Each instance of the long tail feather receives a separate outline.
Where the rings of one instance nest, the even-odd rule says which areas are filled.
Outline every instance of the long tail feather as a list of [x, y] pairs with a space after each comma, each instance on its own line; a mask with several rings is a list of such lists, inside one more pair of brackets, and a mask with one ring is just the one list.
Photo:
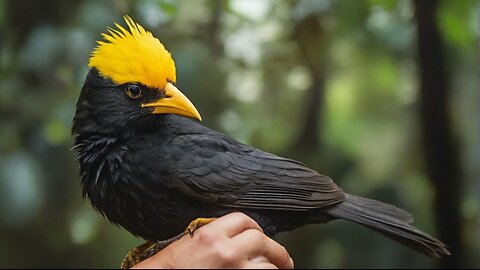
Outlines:
[[440, 241], [425, 233], [411, 225], [413, 218], [409, 213], [392, 205], [369, 199], [348, 194], [343, 202], [328, 210], [328, 213], [336, 218], [348, 220], [360, 224], [378, 232], [410, 248], [430, 257], [439, 258], [445, 255], [450, 255], [446, 245]]

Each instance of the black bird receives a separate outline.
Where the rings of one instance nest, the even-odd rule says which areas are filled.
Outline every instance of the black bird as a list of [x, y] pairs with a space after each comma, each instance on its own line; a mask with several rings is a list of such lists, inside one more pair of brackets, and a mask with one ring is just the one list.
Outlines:
[[158, 241], [171, 238], [183, 232], [190, 222], [202, 217], [218, 217], [233, 211], [244, 212], [258, 222], [268, 236], [272, 236], [279, 232], [292, 230], [305, 224], [322, 223], [337, 219], [348, 220], [365, 226], [430, 257], [439, 257], [450, 254], [445, 245], [440, 241], [412, 226], [413, 218], [408, 212], [385, 203], [345, 193], [328, 177], [310, 169], [300, 162], [271, 154], [243, 144], [225, 135], [210, 129], [191, 119], [195, 118], [201, 120], [200, 115], [193, 105], [175, 86], [175, 65], [170, 54], [156, 38], [129, 17], [125, 17], [129, 30], [116, 24], [118, 30], [110, 28], [91, 56], [89, 64], [90, 69], [79, 97], [73, 122], [74, 148], [77, 152], [83, 193], [91, 202], [94, 208], [111, 222], [121, 226], [133, 234], [151, 241]]

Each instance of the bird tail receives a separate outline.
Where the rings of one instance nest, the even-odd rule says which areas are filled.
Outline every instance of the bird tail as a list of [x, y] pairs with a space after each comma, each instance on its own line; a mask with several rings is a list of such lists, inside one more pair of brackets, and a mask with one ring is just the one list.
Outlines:
[[411, 225], [413, 218], [409, 213], [392, 205], [369, 199], [347, 194], [345, 200], [341, 203], [327, 210], [329, 214], [336, 218], [347, 220], [357, 223], [380, 233], [387, 237], [392, 239], [410, 248], [430, 257], [439, 258], [445, 255], [450, 255], [446, 245], [440, 241], [425, 233]]

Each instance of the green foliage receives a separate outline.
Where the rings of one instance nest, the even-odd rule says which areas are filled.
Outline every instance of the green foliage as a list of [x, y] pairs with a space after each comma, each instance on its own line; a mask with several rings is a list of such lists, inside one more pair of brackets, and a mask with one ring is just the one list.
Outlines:
[[[332, 177], [346, 191], [387, 201], [408, 209], [416, 218], [415, 224], [427, 232], [435, 233], [431, 203], [433, 191], [427, 178], [421, 152], [417, 56], [413, 4], [408, 1], [255, 1], [174, 1], [170, 0], [106, 1], [42, 1], [44, 10], [29, 10], [30, 1], [0, 1], [0, 188], [0, 267], [117, 267], [126, 251], [142, 241], [102, 219], [81, 196], [78, 171], [71, 145], [70, 129], [76, 101], [87, 71], [88, 57], [101, 33], [115, 22], [122, 23], [122, 16], [128, 14], [151, 30], [168, 47], [176, 61], [178, 84], [200, 111], [206, 125], [224, 132], [241, 141], [278, 154], [296, 158]], [[461, 145], [465, 195], [462, 201], [468, 252], [465, 265], [478, 266], [479, 239], [480, 185], [478, 181], [480, 152], [478, 125], [478, 23], [476, 1], [442, 1], [437, 14], [438, 24], [448, 45], [449, 73], [452, 82], [451, 113]], [[291, 253], [298, 267], [433, 267], [435, 263], [360, 227], [340, 222], [310, 226], [277, 237]], [[304, 153], [293, 147], [306, 123], [305, 117], [311, 89], [320, 74], [325, 80], [319, 123], [319, 147]], [[20, 18], [12, 16], [20, 11], [26, 15]], [[60, 12], [53, 9], [61, 6]]]
[[438, 23], [445, 36], [446, 41], [450, 43], [460, 51], [466, 52], [472, 50], [472, 46], [478, 46], [476, 44], [478, 29], [478, 21], [477, 14], [479, 6], [477, 1], [471, 1], [459, 1], [455, 2], [451, 1], [443, 1], [441, 7], [437, 13], [437, 17]]

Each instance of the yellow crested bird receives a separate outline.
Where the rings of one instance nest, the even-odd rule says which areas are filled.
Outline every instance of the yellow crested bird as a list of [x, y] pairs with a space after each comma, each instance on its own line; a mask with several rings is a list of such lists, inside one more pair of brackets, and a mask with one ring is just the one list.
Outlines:
[[84, 195], [90, 200], [94, 208], [111, 222], [121, 226], [134, 235], [158, 244], [141, 246], [129, 254], [125, 267], [132, 265], [157, 251], [170, 242], [204, 224], [229, 212], [240, 211], [252, 217], [269, 237], [310, 223], [324, 223], [337, 219], [352, 221], [375, 231], [427, 256], [440, 257], [450, 253], [443, 243], [411, 225], [413, 218], [408, 212], [385, 203], [345, 193], [329, 177], [307, 167], [303, 163], [259, 150], [206, 127], [194, 119], [201, 120], [199, 112], [184, 94], [176, 88], [175, 64], [172, 57], [159, 40], [129, 17], [125, 17], [127, 29], [117, 24], [116, 29], [110, 28], [93, 52], [89, 62], [89, 70], [78, 100], [72, 130]]

